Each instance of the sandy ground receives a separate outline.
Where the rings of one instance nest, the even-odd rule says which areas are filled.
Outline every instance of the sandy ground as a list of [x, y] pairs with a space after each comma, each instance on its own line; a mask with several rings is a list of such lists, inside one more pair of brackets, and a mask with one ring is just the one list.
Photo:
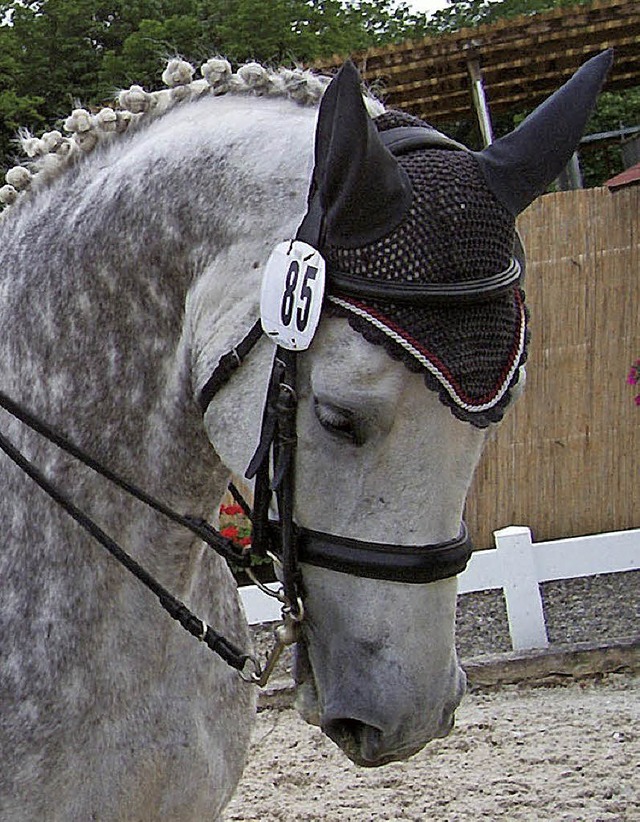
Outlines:
[[458, 711], [456, 730], [445, 740], [437, 740], [408, 762], [371, 770], [355, 767], [318, 729], [306, 725], [293, 710], [266, 710], [259, 714], [246, 773], [224, 817], [225, 821], [275, 821], [372, 822], [376, 820], [434, 820], [438, 822], [475, 822], [480, 819], [537, 822], [640, 822], [640, 678], [625, 674], [611, 674], [600, 680], [573, 681], [552, 687], [507, 686], [495, 691], [468, 695]]

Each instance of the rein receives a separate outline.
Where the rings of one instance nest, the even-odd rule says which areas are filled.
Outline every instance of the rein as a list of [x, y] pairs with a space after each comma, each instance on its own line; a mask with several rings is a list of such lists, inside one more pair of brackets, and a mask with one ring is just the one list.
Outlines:
[[[265, 673], [254, 656], [243, 651], [215, 630], [175, 597], [82, 511], [0, 432], [0, 449], [125, 568], [157, 597], [164, 610], [193, 636], [240, 673], [245, 680], [264, 684]], [[224, 558], [245, 569], [252, 563], [249, 554], [240, 550], [203, 519], [179, 514], [132, 483], [123, 479], [0, 391], [0, 407], [27, 426], [130, 495], [200, 538]], [[248, 662], [252, 668], [252, 672], [247, 671]]]

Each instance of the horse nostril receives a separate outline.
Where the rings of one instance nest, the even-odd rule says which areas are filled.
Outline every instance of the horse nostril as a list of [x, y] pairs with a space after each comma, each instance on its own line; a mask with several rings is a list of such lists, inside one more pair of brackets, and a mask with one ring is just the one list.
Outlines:
[[357, 720], [346, 718], [338, 718], [329, 721], [323, 725], [323, 731], [331, 739], [352, 759], [363, 764], [374, 764], [379, 760], [382, 753], [382, 732], [377, 728]]

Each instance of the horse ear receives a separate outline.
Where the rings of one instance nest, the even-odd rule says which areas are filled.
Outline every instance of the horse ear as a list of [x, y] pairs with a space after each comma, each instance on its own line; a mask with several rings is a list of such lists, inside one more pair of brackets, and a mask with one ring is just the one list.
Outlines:
[[529, 115], [514, 131], [496, 141], [481, 152], [474, 152], [490, 189], [514, 216], [523, 211], [560, 173], [577, 147], [600, 90], [612, 63], [613, 51], [609, 49], [590, 59], [573, 75], [571, 79]]
[[358, 247], [381, 238], [398, 225], [411, 205], [413, 193], [408, 176], [381, 140], [364, 104], [359, 73], [351, 61], [347, 61], [329, 84], [320, 106], [315, 141], [315, 163], [309, 196], [308, 211], [298, 231], [298, 238], [320, 247], [327, 244], [348, 248]]

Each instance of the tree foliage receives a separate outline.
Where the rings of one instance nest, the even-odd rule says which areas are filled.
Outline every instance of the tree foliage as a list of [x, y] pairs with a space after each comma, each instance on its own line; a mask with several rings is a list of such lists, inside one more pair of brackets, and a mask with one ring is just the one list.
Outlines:
[[[391, 0], [187, 0], [0, 0], [0, 154], [9, 162], [16, 129], [23, 125], [36, 133], [65, 117], [77, 100], [84, 105], [99, 105], [113, 98], [116, 89], [137, 83], [149, 88], [158, 87], [165, 59], [178, 55], [197, 64], [216, 54], [223, 54], [236, 64], [254, 59], [271, 65], [305, 63], [335, 54], [344, 55], [370, 47], [492, 22], [500, 17], [533, 13], [577, 0], [448, 0], [449, 7], [430, 16], [413, 13], [406, 3]], [[640, 122], [639, 93], [609, 96], [599, 109], [598, 127], [606, 129]], [[500, 128], [513, 126], [512, 116], [498, 124]], [[470, 124], [457, 124], [462, 133]]]
[[0, 3], [0, 152], [6, 156], [18, 124], [37, 130], [65, 115], [75, 100], [93, 106], [113, 97], [115, 89], [135, 83], [157, 88], [165, 59], [177, 55], [197, 63], [219, 53], [238, 63], [255, 60], [271, 64], [298, 64], [335, 53], [343, 54], [428, 32], [427, 16], [412, 13], [406, 5], [386, 0], [201, 0], [12, 0]]
[[440, 33], [456, 31], [462, 28], [471, 27], [492, 23], [499, 19], [532, 14], [563, 6], [574, 6], [578, 4], [590, 2], [592, 0], [448, 0], [449, 5], [445, 8], [434, 13], [430, 20], [430, 26], [433, 32]]

